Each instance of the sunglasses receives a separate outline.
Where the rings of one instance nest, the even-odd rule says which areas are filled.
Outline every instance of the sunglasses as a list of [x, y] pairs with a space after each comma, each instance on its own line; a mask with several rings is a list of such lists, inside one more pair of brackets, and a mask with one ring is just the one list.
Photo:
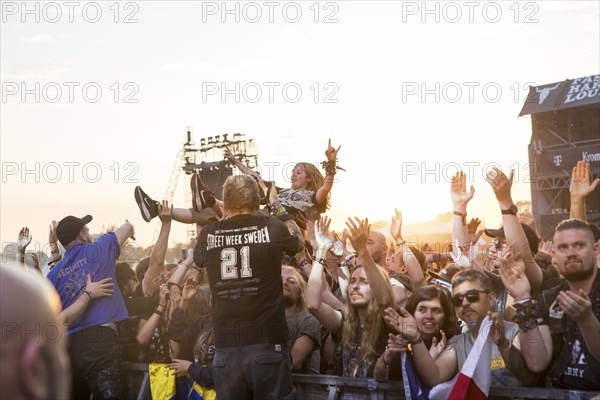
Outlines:
[[454, 295], [452, 298], [452, 302], [455, 307], [461, 306], [465, 297], [469, 303], [477, 303], [480, 299], [480, 293], [490, 293], [490, 291], [472, 289], [465, 292], [465, 293]]

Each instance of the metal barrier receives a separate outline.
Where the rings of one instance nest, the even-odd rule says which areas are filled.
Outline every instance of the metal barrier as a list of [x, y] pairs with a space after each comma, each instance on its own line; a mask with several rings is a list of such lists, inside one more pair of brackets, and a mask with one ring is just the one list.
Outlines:
[[[334, 376], [320, 375], [293, 374], [294, 384], [298, 393], [298, 399], [323, 400], [405, 400], [404, 387], [402, 382], [379, 383], [372, 379], [356, 378], [349, 378]], [[578, 391], [568, 390], [524, 387], [513, 388], [505, 387], [490, 387], [489, 399], [506, 400], [521, 400], [534, 399], [557, 400], [590, 400], [600, 394], [596, 392]], [[124, 362], [123, 367], [128, 389], [128, 399], [151, 400], [150, 387], [148, 369], [148, 364]]]

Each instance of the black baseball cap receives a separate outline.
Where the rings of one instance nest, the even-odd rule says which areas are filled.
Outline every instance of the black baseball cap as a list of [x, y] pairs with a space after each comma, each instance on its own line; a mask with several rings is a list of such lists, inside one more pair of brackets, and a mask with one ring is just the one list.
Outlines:
[[56, 231], [57, 237], [61, 244], [65, 247], [75, 239], [78, 235], [83, 227], [87, 224], [93, 219], [91, 215], [87, 215], [82, 218], [80, 218], [73, 216], [68, 216], [64, 218], [58, 223]]
[[[521, 223], [521, 225], [527, 238], [532, 255], [534, 255], [538, 252], [538, 248], [540, 240], [538, 235], [532, 228], [525, 224]], [[504, 226], [498, 229], [485, 229], [484, 232], [487, 236], [492, 237], [498, 237], [505, 238]]]

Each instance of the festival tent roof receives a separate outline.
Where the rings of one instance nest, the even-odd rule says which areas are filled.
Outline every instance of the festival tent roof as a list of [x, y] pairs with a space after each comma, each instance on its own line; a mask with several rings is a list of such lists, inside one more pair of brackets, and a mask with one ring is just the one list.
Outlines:
[[531, 114], [535, 114], [591, 105], [600, 105], [600, 74], [573, 79], [537, 86], [531, 86], [529, 92], [528, 96], [519, 116]]

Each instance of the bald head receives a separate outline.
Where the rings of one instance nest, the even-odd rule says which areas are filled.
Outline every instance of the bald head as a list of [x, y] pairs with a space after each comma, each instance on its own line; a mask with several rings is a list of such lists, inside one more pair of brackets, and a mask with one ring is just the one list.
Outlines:
[[375, 231], [371, 230], [367, 242], [367, 248], [373, 259], [377, 264], [381, 265], [385, 265], [385, 259], [387, 255], [388, 246], [387, 246], [385, 237], [382, 233]]
[[17, 265], [7, 264], [0, 264], [0, 317], [2, 325], [2, 346], [0, 350], [0, 398], [9, 398], [13, 399], [26, 398], [36, 399], [67, 398], [70, 378], [68, 358], [65, 346], [66, 342], [62, 325], [56, 320], [61, 308], [60, 298], [51, 285], [37, 273], [30, 272]]

